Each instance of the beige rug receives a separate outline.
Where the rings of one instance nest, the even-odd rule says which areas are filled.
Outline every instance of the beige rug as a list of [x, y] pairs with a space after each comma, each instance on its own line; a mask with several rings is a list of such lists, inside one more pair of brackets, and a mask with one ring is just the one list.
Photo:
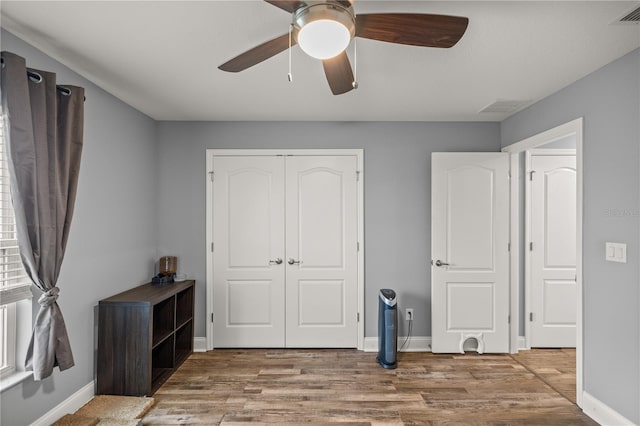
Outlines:
[[53, 426], [91, 426], [95, 425], [112, 426], [138, 426], [142, 417], [151, 409], [155, 402], [153, 398], [103, 395], [97, 395], [90, 401], [73, 414], [67, 414], [55, 423]]

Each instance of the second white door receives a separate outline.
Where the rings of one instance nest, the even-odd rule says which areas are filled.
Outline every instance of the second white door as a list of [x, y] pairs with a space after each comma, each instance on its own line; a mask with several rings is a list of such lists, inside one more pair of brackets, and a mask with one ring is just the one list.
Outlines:
[[356, 156], [293, 156], [286, 159], [286, 347], [357, 347], [357, 191]]
[[531, 298], [529, 319], [530, 323], [530, 347], [576, 347], [576, 318], [577, 296], [576, 270], [576, 155], [533, 155], [531, 157], [530, 183], [531, 195], [531, 208], [530, 212], [531, 230], [530, 259]]
[[348, 156], [214, 156], [213, 212], [214, 252], [214, 347], [357, 347], [357, 157]]

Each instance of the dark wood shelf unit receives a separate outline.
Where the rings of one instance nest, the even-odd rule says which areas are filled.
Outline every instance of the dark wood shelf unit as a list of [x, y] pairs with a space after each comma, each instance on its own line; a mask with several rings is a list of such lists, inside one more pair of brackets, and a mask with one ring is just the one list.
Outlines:
[[169, 284], [146, 284], [113, 296], [99, 302], [97, 373], [97, 394], [107, 394], [137, 396], [152, 395], [188, 357], [193, 351], [195, 281], [189, 280], [184, 282]]

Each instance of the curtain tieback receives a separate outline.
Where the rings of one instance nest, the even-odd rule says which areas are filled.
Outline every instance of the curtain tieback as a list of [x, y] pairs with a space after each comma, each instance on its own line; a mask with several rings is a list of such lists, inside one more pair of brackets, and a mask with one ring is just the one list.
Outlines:
[[60, 290], [58, 287], [54, 287], [42, 294], [38, 300], [38, 302], [42, 307], [48, 306], [52, 304], [57, 300]]

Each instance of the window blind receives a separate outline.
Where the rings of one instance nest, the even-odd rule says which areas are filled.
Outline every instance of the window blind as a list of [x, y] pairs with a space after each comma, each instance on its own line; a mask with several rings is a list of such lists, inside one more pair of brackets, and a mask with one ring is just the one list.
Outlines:
[[4, 125], [6, 121], [0, 106], [0, 115], [2, 119], [0, 126], [0, 306], [12, 303], [32, 297], [31, 288], [31, 282], [25, 271], [20, 257], [17, 239], [14, 213], [10, 193], [10, 186]]

